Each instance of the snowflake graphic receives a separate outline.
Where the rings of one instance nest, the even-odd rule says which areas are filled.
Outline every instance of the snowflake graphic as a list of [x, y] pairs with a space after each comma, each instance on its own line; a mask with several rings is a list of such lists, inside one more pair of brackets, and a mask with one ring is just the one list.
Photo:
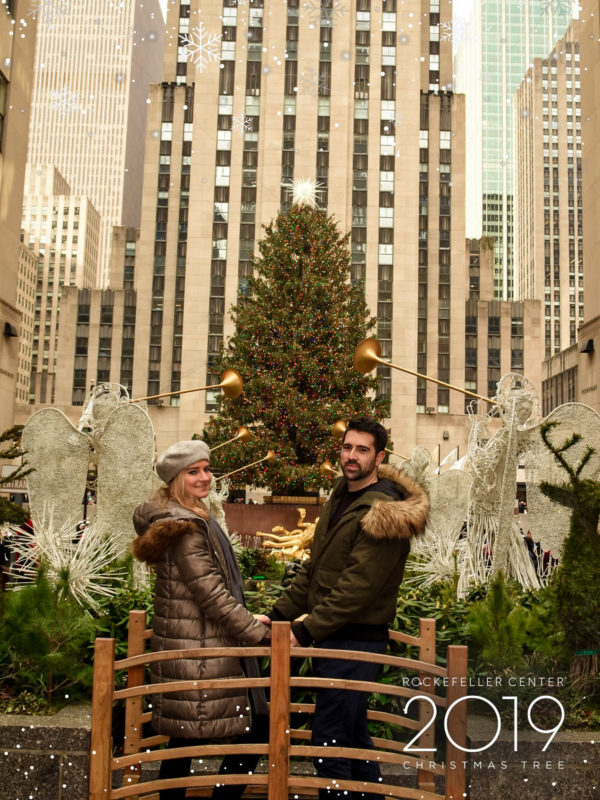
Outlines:
[[404, 120], [403, 115], [400, 113], [396, 113], [394, 117], [390, 122], [393, 127], [397, 128], [402, 125], [402, 124]]
[[303, 94], [308, 95], [316, 99], [319, 95], [319, 93], [327, 93], [328, 88], [326, 79], [324, 75], [319, 76], [318, 72], [313, 68], [307, 68], [300, 78], [298, 90], [298, 94]]
[[454, 47], [458, 47], [463, 40], [467, 39], [472, 30], [469, 22], [466, 18], [457, 18], [453, 21], [448, 21], [440, 23], [440, 41], [453, 41]]
[[70, 13], [69, 0], [32, 0], [31, 7], [27, 13], [35, 19], [50, 26], [60, 18], [66, 16]]
[[183, 48], [183, 55], [185, 59], [193, 62], [201, 73], [209, 63], [220, 61], [220, 47], [219, 43], [223, 34], [208, 33], [205, 28], [204, 23], [200, 21], [200, 25], [192, 30], [191, 34], [184, 34], [180, 36], [180, 44]]
[[580, 11], [582, 6], [578, 3], [573, 3], [573, 0], [542, 0], [544, 7], [544, 13], [547, 14], [551, 12], [556, 15], [561, 15], [566, 16], [570, 15], [571, 11], [574, 10]]
[[247, 0], [231, 0], [231, 5], [235, 7], [235, 6], [242, 7], [240, 6], [245, 6], [247, 4]]
[[307, 0], [303, 4], [310, 22], [315, 25], [319, 24], [322, 27], [332, 27], [334, 22], [341, 17], [347, 12], [347, 8], [338, 0], [327, 0], [322, 7], [321, 0]]
[[51, 92], [49, 109], [52, 111], [57, 111], [61, 118], [65, 118], [70, 112], [79, 110], [79, 97], [78, 93], [72, 91], [65, 85], [60, 90]]
[[253, 122], [252, 118], [244, 114], [237, 114], [232, 117], [231, 129], [236, 131], [242, 136], [245, 132], [249, 132], [253, 130]]

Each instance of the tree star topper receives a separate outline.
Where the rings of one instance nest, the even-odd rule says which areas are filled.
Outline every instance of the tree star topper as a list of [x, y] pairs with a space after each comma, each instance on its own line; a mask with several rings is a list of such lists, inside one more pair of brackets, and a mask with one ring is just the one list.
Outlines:
[[306, 205], [315, 208], [316, 206], [316, 195], [318, 188], [317, 182], [311, 179], [294, 179], [292, 182], [292, 189], [293, 203], [299, 205]]

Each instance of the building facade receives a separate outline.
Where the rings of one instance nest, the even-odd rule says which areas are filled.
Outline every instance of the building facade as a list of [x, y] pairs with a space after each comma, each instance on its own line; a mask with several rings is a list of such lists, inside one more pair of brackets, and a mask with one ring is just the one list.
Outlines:
[[[63, 290], [55, 403], [76, 419], [92, 382], [110, 380], [125, 384], [133, 398], [215, 384], [214, 358], [234, 327], [228, 311], [245, 288], [261, 227], [290, 206], [292, 179], [311, 179], [319, 183], [318, 202], [349, 232], [353, 282], [363, 287], [385, 358], [419, 373], [488, 396], [503, 370], [540, 370], [524, 362], [523, 336], [539, 337], [539, 305], [493, 302], [493, 246], [485, 244], [483, 258], [472, 241], [465, 250], [465, 98], [452, 92], [452, 44], [442, 38], [452, 7], [430, 0], [387, 1], [383, 6], [362, 0], [348, 8], [289, 0], [287, 4], [258, 0], [240, 6], [233, 0], [201, 8], [194, 0], [169, 7], [163, 84], [151, 87], [145, 148], [145, 174], [140, 233], [115, 231], [114, 264], [124, 263], [122, 284], [114, 275], [107, 290]], [[378, 388], [391, 399], [391, 414], [386, 423], [407, 455], [417, 443], [444, 457], [446, 445], [465, 447], [470, 423], [463, 393], [381, 366]], [[159, 448], [197, 432], [216, 407], [216, 394], [202, 391], [149, 402]], [[477, 353], [474, 367], [465, 368], [466, 348]], [[471, 337], [465, 340], [466, 322], [471, 315]]]
[[87, 197], [100, 214], [101, 222], [96, 283], [100, 286], [107, 286], [113, 225], [139, 225], [148, 85], [160, 81], [164, 32], [163, 19], [158, 0], [124, 0], [118, 3], [107, 3], [100, 14], [97, 0], [72, 0], [67, 4], [44, 4], [39, 11], [28, 163], [54, 165], [66, 179], [73, 193]]
[[576, 343], [578, 326], [583, 322], [584, 309], [581, 132], [579, 25], [574, 20], [566, 37], [559, 41], [547, 58], [535, 60], [514, 97], [515, 159], [521, 166], [515, 177], [515, 263], [516, 295], [519, 299], [539, 298], [544, 300], [544, 359]]
[[19, 264], [17, 288], [17, 307], [21, 314], [21, 320], [18, 343], [17, 384], [15, 397], [17, 404], [29, 403], [29, 391], [31, 372], [32, 355], [34, 347], [34, 318], [36, 314], [36, 296], [38, 265], [38, 256], [34, 250], [22, 244], [19, 253]]
[[97, 261], [101, 228], [99, 214], [85, 196], [71, 194], [70, 188], [62, 175], [52, 166], [27, 165], [22, 225], [24, 243], [37, 257], [35, 306], [28, 395], [28, 403], [54, 403], [56, 391], [57, 340], [63, 286], [91, 287], [96, 285]]
[[0, 286], [0, 432], [13, 424], [18, 374], [20, 361], [19, 343], [22, 321], [22, 309], [19, 304], [20, 227], [21, 208], [27, 151], [27, 140], [35, 45], [36, 25], [26, 21], [28, 3], [24, 0], [11, 0], [0, 5], [0, 264], [2, 280]]
[[600, 272], [596, 256], [600, 242], [600, 150], [598, 98], [600, 94], [600, 54], [597, 47], [600, 36], [600, 3], [596, 0], [583, 0], [580, 13], [580, 27], [581, 133], [583, 229], [585, 235], [584, 270], [585, 319], [577, 331], [577, 343], [546, 360], [543, 366], [543, 393], [545, 414], [557, 406], [572, 399], [590, 406], [600, 413], [600, 293], [598, 287]]
[[513, 97], [533, 59], [546, 57], [556, 42], [564, 35], [572, 17], [572, 3], [568, 0], [485, 0], [472, 4], [473, 11], [469, 20], [460, 30], [460, 40], [457, 44], [455, 89], [467, 97], [467, 150], [470, 156], [467, 162], [467, 235], [471, 237], [492, 237], [495, 243], [494, 290], [497, 298], [506, 300], [514, 297], [513, 221], [515, 169], [517, 162], [513, 147]]

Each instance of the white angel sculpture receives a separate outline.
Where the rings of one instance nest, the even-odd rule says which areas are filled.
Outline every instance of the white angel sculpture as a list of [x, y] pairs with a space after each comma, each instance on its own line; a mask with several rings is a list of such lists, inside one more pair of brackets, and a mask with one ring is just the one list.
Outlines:
[[95, 526], [115, 543], [116, 552], [123, 555], [134, 535], [132, 516], [134, 508], [151, 494], [154, 479], [153, 466], [155, 449], [153, 428], [146, 409], [130, 402], [126, 391], [121, 385], [109, 383], [97, 386], [91, 393], [79, 424], [76, 428], [63, 412], [55, 408], [45, 408], [33, 414], [23, 429], [22, 440], [29, 464], [35, 469], [28, 477], [29, 501], [33, 520], [41, 520], [51, 514], [57, 526], [72, 523], [73, 529], [82, 516], [82, 507], [88, 487], [88, 474], [92, 466], [97, 472], [93, 488], [96, 494]]

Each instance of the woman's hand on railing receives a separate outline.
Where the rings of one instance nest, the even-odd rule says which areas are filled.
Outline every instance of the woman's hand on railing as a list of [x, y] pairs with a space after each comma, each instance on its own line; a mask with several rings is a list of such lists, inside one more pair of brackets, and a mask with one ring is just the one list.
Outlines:
[[254, 618], [263, 624], [270, 627], [271, 625], [271, 618], [263, 614], [253, 614]]

